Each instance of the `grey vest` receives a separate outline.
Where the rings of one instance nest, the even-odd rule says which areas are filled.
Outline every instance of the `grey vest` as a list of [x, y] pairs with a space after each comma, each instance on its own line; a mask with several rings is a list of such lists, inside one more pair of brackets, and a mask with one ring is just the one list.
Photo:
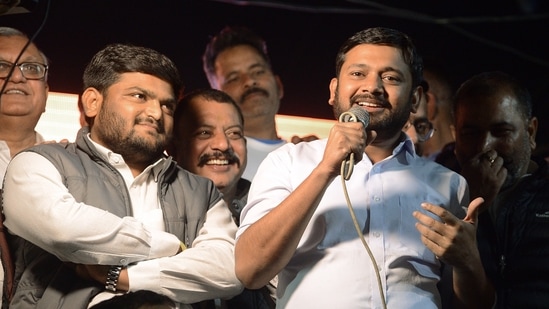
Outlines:
[[[93, 297], [104, 290], [104, 286], [77, 277], [72, 270], [54, 256], [21, 238], [14, 236], [9, 239], [15, 262], [15, 294], [9, 308], [62, 308], [71, 309], [86, 308]], [[121, 217], [132, 215], [130, 198], [122, 176], [115, 168], [101, 158], [91, 142], [85, 136], [88, 132], [88, 128], [83, 128], [79, 132], [75, 143], [63, 144], [45, 144], [36, 146], [26, 150], [38, 153], [53, 163], [59, 171], [67, 188], [76, 200], [108, 211]], [[207, 210], [220, 200], [222, 196], [210, 180], [187, 172], [179, 167], [171, 158], [167, 158], [163, 170], [157, 174], [159, 199], [162, 207], [166, 231], [176, 235], [190, 248], [205, 220]]]

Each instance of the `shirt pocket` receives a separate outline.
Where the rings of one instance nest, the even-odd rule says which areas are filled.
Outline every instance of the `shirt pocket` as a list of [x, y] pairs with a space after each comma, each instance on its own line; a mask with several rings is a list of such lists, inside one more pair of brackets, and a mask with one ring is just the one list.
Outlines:
[[414, 267], [419, 274], [425, 277], [439, 278], [439, 274], [440, 262], [430, 250], [421, 242], [420, 234], [415, 225], [418, 222], [413, 215], [413, 211], [419, 211], [430, 216], [440, 222], [440, 218], [422, 209], [420, 204], [427, 201], [434, 204], [441, 205], [440, 201], [429, 200], [424, 197], [419, 197], [401, 196], [399, 199], [399, 207], [400, 223], [398, 228], [399, 240], [397, 248], [400, 254], [408, 257], [407, 261]]

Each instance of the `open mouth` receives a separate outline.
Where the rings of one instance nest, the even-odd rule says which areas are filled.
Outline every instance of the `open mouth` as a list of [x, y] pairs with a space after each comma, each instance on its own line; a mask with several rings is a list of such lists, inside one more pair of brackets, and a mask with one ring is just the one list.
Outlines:
[[229, 165], [230, 163], [228, 159], [211, 159], [207, 161], [206, 160], [205, 165]]
[[362, 107], [379, 108], [383, 108], [383, 105], [378, 103], [362, 102], [357, 102], [358, 105]]
[[4, 90], [4, 94], [12, 94], [27, 95], [27, 93], [19, 89], [9, 89], [5, 91]]

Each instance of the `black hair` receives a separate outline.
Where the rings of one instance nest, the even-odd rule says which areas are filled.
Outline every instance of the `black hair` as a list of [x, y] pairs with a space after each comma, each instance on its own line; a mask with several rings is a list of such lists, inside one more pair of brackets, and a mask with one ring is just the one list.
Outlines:
[[182, 87], [181, 79], [177, 68], [173, 62], [168, 57], [153, 49], [127, 44], [110, 44], [95, 54], [85, 69], [83, 77], [83, 81], [84, 89], [92, 87], [103, 93], [113, 84], [118, 80], [121, 74], [132, 72], [138, 72], [152, 75], [170, 84], [172, 88], [175, 98], [178, 98]]
[[459, 103], [469, 98], [484, 97], [489, 97], [504, 92], [511, 94], [516, 98], [518, 109], [525, 118], [529, 120], [532, 118], [532, 101], [530, 93], [527, 88], [520, 83], [516, 78], [504, 72], [498, 71], [491, 71], [478, 74], [465, 81], [457, 90], [453, 100], [453, 112], [455, 116]]
[[211, 85], [213, 85], [212, 79], [215, 74], [215, 61], [219, 54], [225, 50], [240, 45], [246, 45], [251, 47], [257, 51], [257, 52], [266, 62], [270, 67], [270, 59], [267, 50], [266, 41], [257, 34], [252, 31], [248, 28], [240, 26], [225, 26], [218, 34], [211, 38], [206, 48], [202, 58], [204, 71]]

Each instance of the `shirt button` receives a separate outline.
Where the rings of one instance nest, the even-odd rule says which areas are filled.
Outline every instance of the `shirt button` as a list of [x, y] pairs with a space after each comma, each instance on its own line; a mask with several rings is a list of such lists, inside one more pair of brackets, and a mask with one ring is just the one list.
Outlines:
[[239, 204], [235, 202], [233, 202], [232, 205], [235, 210], [240, 210]]
[[121, 259], [120, 262], [121, 265], [126, 265], [127, 264], [127, 260], [125, 259]]
[[375, 196], [374, 199], [374, 201], [378, 202], [382, 199], [378, 196]]
[[380, 237], [380, 233], [379, 232], [375, 232], [374, 231], [373, 236], [377, 238]]

